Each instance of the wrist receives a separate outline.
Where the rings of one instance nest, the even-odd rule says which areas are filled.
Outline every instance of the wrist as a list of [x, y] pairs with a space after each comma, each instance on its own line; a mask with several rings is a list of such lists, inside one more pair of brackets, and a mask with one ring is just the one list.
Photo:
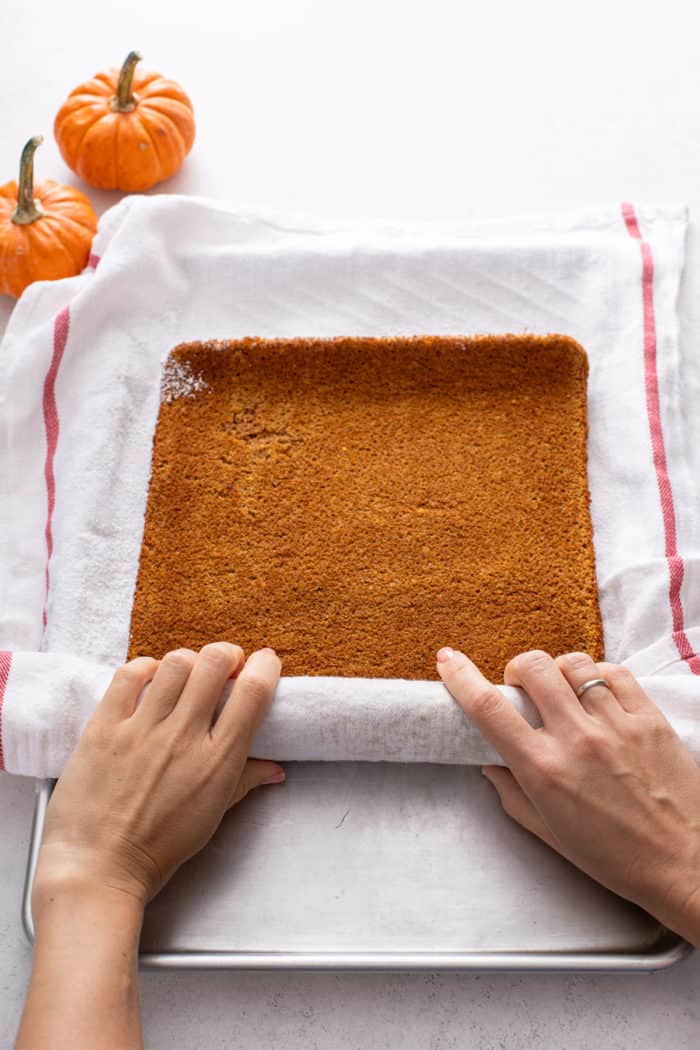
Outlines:
[[138, 910], [142, 912], [149, 898], [148, 888], [132, 874], [123, 860], [118, 861], [98, 849], [60, 842], [44, 842], [41, 847], [33, 886], [32, 905], [40, 910], [47, 898], [71, 899], [75, 902], [90, 901], [100, 898], [117, 901], [123, 898], [130, 899]]
[[84, 871], [65, 868], [59, 871], [43, 872], [38, 869], [32, 892], [32, 916], [37, 937], [48, 927], [62, 928], [65, 924], [74, 930], [81, 925], [92, 927], [98, 934], [110, 937], [118, 937], [121, 941], [138, 939], [143, 919], [144, 902], [136, 896], [116, 886], [111, 886], [99, 881]]
[[[679, 934], [695, 946], [700, 948], [700, 863], [680, 866], [666, 881], [664, 892], [650, 894], [650, 900], [641, 900], [637, 902], [668, 928]], [[663, 886], [664, 880], [659, 878], [656, 886]]]
[[691, 889], [686, 891], [684, 895], [679, 894], [677, 899], [673, 905], [669, 907], [667, 916], [659, 916], [665, 925], [679, 934], [696, 948], [700, 948], [700, 885], [696, 885]]

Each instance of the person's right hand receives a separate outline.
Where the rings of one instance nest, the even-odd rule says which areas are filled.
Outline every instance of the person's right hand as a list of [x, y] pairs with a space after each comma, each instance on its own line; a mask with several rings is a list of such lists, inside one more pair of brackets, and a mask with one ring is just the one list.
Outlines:
[[[438, 653], [437, 668], [442, 680], [473, 723], [500, 753], [508, 767], [486, 766], [483, 771], [496, 788], [506, 813], [597, 881], [639, 905], [694, 944], [700, 947], [700, 769], [665, 717], [625, 667], [595, 662], [585, 653], [570, 653], [555, 660], [541, 650], [518, 655], [506, 666], [505, 683], [521, 687], [538, 708], [544, 725], [534, 730], [494, 685], [490, 684], [466, 656], [447, 647]], [[602, 677], [610, 686], [593, 686], [578, 699], [575, 690], [584, 683]]]

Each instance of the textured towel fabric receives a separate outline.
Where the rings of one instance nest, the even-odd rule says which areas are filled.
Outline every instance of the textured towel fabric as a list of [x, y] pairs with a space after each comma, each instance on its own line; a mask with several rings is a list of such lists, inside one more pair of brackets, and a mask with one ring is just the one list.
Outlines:
[[[410, 680], [283, 676], [273, 704], [253, 743], [253, 755], [298, 760], [396, 761], [465, 764], [502, 761], [464, 716], [441, 683]], [[13, 768], [36, 771], [38, 754], [63, 754], [73, 746], [76, 728], [83, 724], [108, 685], [113, 670], [108, 665], [55, 653], [14, 653], [12, 673], [23, 696], [32, 696], [18, 733], [11, 735]], [[700, 721], [697, 716], [698, 684], [691, 675], [657, 675], [639, 680], [656, 703], [668, 714], [680, 736], [700, 763]], [[541, 724], [536, 709], [519, 689], [499, 687], [533, 726]], [[56, 768], [47, 766], [40, 769], [41, 775], [54, 775]]]
[[[624, 661], [639, 675], [698, 756], [696, 704], [700, 704], [700, 574], [698, 569], [699, 501], [692, 482], [696, 454], [686, 437], [692, 360], [680, 361], [676, 302], [684, 255], [685, 209], [613, 207], [571, 215], [479, 223], [390, 227], [373, 223], [320, 223], [239, 211], [209, 202], [167, 196], [126, 199], [103, 217], [89, 268], [77, 278], [33, 286], [21, 297], [0, 350], [0, 534], [4, 539], [0, 562], [0, 761], [11, 772], [56, 776], [113, 669], [126, 655], [163, 358], [180, 341], [213, 338], [561, 331], [579, 341], [589, 354], [589, 473], [600, 598], [608, 659]], [[273, 758], [351, 758], [480, 762], [494, 757], [436, 683], [299, 677], [286, 679], [254, 749]]]

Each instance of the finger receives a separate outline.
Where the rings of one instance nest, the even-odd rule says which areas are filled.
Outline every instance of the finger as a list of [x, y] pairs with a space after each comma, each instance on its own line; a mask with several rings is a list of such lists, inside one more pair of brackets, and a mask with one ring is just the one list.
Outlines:
[[629, 713], [660, 711], [657, 706], [646, 693], [632, 673], [624, 666], [603, 662], [597, 665], [602, 676], [608, 681], [621, 707]]
[[504, 810], [508, 815], [527, 830], [534, 834], [556, 851], [560, 852], [555, 839], [530, 800], [520, 786], [509, 769], [493, 765], [482, 767], [482, 773], [495, 787]]
[[585, 714], [572, 689], [553, 659], [545, 652], [538, 650], [520, 653], [507, 664], [504, 674], [504, 680], [506, 684], [523, 688], [540, 712], [545, 728], [550, 730], [570, 728], [572, 724], [581, 722], [584, 718]]
[[280, 677], [281, 661], [272, 648], [263, 648], [252, 653], [240, 671], [229, 696], [220, 713], [212, 732], [213, 738], [228, 747], [236, 747], [247, 754], [256, 731], [270, 706]]
[[172, 710], [177, 702], [192, 669], [197, 655], [193, 650], [182, 648], [168, 652], [164, 655], [152, 680], [149, 684], [135, 710], [134, 719], [147, 725], [153, 725], [165, 718]]
[[437, 655], [437, 670], [443, 682], [467, 716], [510, 766], [514, 766], [531, 757], [536, 750], [539, 742], [537, 733], [495, 686], [488, 682], [471, 660], [462, 653], [448, 648], [442, 648]]
[[144, 688], [152, 679], [157, 672], [158, 661], [149, 657], [138, 657], [116, 669], [109, 686], [95, 711], [94, 718], [115, 721], [130, 717], [134, 712], [138, 698]]
[[273, 761], [248, 759], [244, 767], [237, 785], [230, 806], [234, 805], [240, 801], [253, 789], [263, 785], [278, 784], [285, 781], [286, 775], [283, 768]]
[[244, 660], [244, 653], [240, 646], [221, 641], [204, 645], [197, 655], [192, 669], [182, 690], [170, 717], [207, 733], [211, 726], [217, 704], [226, 683], [235, 673]]
[[593, 661], [589, 654], [581, 652], [573, 652], [556, 657], [556, 664], [570, 685], [582, 707], [591, 715], [608, 721], [620, 715], [621, 707], [610, 681], [607, 685], [596, 685], [588, 688], [578, 698], [577, 690], [586, 683], [599, 679], [608, 680], [600, 666]]

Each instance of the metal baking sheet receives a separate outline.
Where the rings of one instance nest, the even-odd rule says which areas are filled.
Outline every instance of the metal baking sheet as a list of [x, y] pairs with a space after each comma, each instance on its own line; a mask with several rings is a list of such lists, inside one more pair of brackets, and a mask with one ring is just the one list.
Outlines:
[[[143, 967], [265, 970], [406, 971], [654, 971], [670, 967], [693, 949], [642, 911], [604, 890], [517, 826], [502, 812], [494, 790], [475, 767], [368, 763], [286, 763], [287, 784], [258, 790], [231, 811], [207, 849], [183, 867], [147, 909], [141, 947]], [[39, 781], [23, 906], [24, 928], [32, 938], [30, 889], [52, 781]]]

